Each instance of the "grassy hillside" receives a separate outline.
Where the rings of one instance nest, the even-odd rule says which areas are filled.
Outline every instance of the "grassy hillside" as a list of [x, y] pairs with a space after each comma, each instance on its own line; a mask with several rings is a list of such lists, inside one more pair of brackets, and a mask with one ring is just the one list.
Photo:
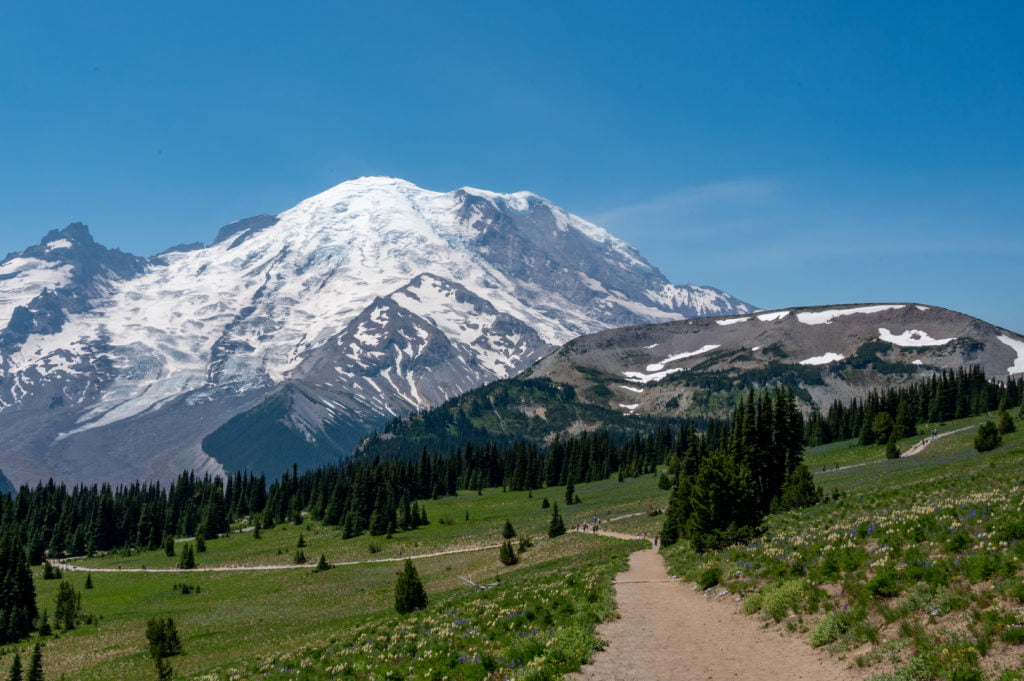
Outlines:
[[[812, 645], [825, 647], [887, 680], [946, 679], [1021, 679], [1024, 632], [1024, 474], [1024, 431], [1007, 435], [1001, 448], [982, 454], [973, 449], [973, 438], [983, 417], [937, 426], [940, 432], [949, 432], [912, 457], [886, 461], [882, 447], [863, 447], [842, 443], [807, 452], [806, 461], [826, 490], [838, 489], [844, 496], [815, 507], [768, 517], [765, 534], [752, 544], [698, 556], [683, 545], [664, 551], [672, 569], [719, 592], [731, 592], [743, 599], [745, 611], [804, 635]], [[905, 452], [915, 440], [899, 443]]]
[[[592, 626], [613, 611], [610, 576], [623, 568], [632, 543], [573, 533], [550, 541], [545, 535], [552, 511], [541, 508], [544, 496], [557, 503], [568, 527], [589, 518], [627, 516], [615, 526], [638, 532], [656, 532], [657, 518], [645, 516], [646, 508], [665, 505], [666, 497], [652, 476], [576, 485], [582, 504], [564, 507], [564, 487], [529, 493], [487, 489], [424, 503], [431, 525], [389, 538], [365, 536], [342, 541], [339, 530], [310, 523], [232, 535], [207, 542], [207, 552], [196, 554], [197, 570], [156, 571], [174, 568], [178, 559], [155, 550], [72, 561], [91, 570], [92, 589], [83, 589], [87, 574], [65, 570], [62, 576], [81, 592], [83, 611], [92, 622], [45, 639], [44, 664], [48, 678], [107, 681], [157, 678], [146, 648], [145, 623], [151, 617], [174, 617], [184, 645], [184, 654], [169, 659], [178, 679], [281, 679], [384, 678], [397, 656], [420, 672], [435, 668], [452, 679], [480, 679], [495, 668], [521, 668], [542, 678], [576, 667], [597, 645]], [[394, 614], [394, 586], [403, 557], [479, 547], [492, 547], [414, 560], [431, 600], [428, 610], [407, 617]], [[498, 545], [505, 519], [533, 542], [518, 565], [507, 567], [498, 562]], [[44, 580], [36, 569], [37, 603], [53, 617], [58, 580]], [[321, 553], [332, 563], [391, 560], [340, 566], [316, 574], [312, 569]], [[293, 564], [300, 533], [309, 562], [300, 568]], [[479, 593], [463, 583], [460, 575], [482, 584], [499, 582], [499, 586]], [[205, 567], [282, 566], [251, 571], [204, 571]], [[0, 670], [8, 670], [16, 645], [0, 649]], [[26, 661], [32, 640], [19, 646]], [[183, 583], [194, 589], [186, 595], [174, 587]], [[188, 542], [178, 542], [175, 552], [179, 555]], [[409, 647], [410, 635], [423, 645]]]

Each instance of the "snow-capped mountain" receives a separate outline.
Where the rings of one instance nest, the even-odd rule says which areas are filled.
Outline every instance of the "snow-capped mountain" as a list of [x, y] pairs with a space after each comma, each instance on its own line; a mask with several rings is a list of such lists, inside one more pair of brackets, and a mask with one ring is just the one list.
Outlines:
[[532, 193], [500, 194], [467, 188], [445, 193], [427, 191], [400, 179], [375, 177], [344, 182], [276, 216], [256, 216], [222, 228], [213, 244], [177, 246], [147, 261], [96, 245], [81, 224], [48, 234], [38, 246], [8, 256], [0, 265], [0, 463], [15, 483], [51, 476], [69, 480], [167, 479], [184, 468], [213, 471], [250, 467], [275, 472], [297, 461], [302, 467], [346, 453], [365, 432], [390, 418], [426, 407], [490, 380], [512, 376], [570, 337], [618, 326], [751, 311], [751, 307], [713, 288], [673, 285], [626, 243]]

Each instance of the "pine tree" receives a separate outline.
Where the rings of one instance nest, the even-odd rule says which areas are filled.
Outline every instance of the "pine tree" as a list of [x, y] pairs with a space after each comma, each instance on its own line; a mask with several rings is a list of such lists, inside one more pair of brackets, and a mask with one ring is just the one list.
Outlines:
[[1009, 434], [1015, 432], [1016, 428], [1012, 418], [1007, 411], [1003, 410], [998, 415], [997, 422], [996, 422], [998, 433], [1002, 435]]
[[513, 546], [510, 540], [506, 539], [501, 546], [499, 550], [499, 558], [500, 562], [507, 566], [510, 566], [518, 563], [519, 559]]
[[304, 536], [301, 532], [300, 534], [297, 541], [297, 548], [302, 548], [306, 547], [306, 543], [304, 537]]
[[516, 532], [511, 523], [507, 518], [503, 528], [502, 535], [503, 539], [511, 539], [516, 536]]
[[898, 459], [901, 453], [897, 445], [896, 436], [896, 430], [893, 428], [888, 437], [886, 443], [885, 455], [887, 459]]
[[164, 657], [159, 657], [154, 659], [158, 681], [171, 681], [173, 678], [173, 670], [168, 661]]
[[181, 569], [193, 569], [196, 564], [195, 562], [194, 551], [191, 544], [186, 544], [181, 551], [181, 556], [179, 560], [178, 567]]
[[571, 478], [567, 483], [565, 493], [565, 499], [566, 505], [571, 505], [574, 503], [575, 493], [575, 486]]
[[541, 509], [546, 509], [550, 507], [550, 503], [547, 497], [544, 497], [542, 500]]
[[403, 570], [398, 572], [395, 593], [395, 605], [397, 613], [404, 614], [425, 608], [427, 604], [427, 595], [419, 576], [411, 560], [406, 558]]
[[156, 668], [158, 681], [169, 681], [173, 675], [173, 670], [165, 658], [180, 654], [182, 650], [182, 645], [173, 618], [163, 618], [159, 617], [148, 620], [145, 635], [148, 642], [149, 651]]
[[7, 681], [23, 681], [22, 670], [22, 664], [19, 652], [16, 651], [7, 679]]
[[974, 440], [975, 449], [979, 452], [985, 452], [990, 451], [998, 447], [1001, 443], [1001, 438], [996, 424], [989, 420], [979, 426], [978, 432]]
[[93, 583], [91, 577], [91, 572], [88, 572], [84, 586], [84, 589], [93, 589]]
[[42, 652], [41, 645], [38, 641], [34, 646], [28, 670], [24, 681], [44, 681], [44, 677], [42, 663]]
[[145, 635], [148, 642], [150, 655], [155, 659], [178, 655], [184, 650], [173, 618], [169, 617], [165, 618], [157, 617], [147, 621]]
[[57, 625], [66, 631], [73, 630], [78, 622], [81, 609], [81, 596], [66, 579], [60, 583], [56, 594], [55, 617]]
[[196, 536], [194, 552], [199, 553], [205, 553], [207, 549], [206, 545], [206, 541], [203, 533], [200, 533]]
[[551, 539], [565, 534], [566, 530], [563, 520], [558, 510], [557, 502], [553, 504], [553, 511], [548, 530], [548, 535]]
[[779, 495], [776, 507], [780, 510], [789, 510], [811, 506], [820, 502], [823, 495], [821, 489], [815, 485], [813, 476], [807, 466], [801, 463], [790, 476]]
[[9, 528], [0, 538], [0, 644], [15, 642], [25, 637], [32, 630], [34, 621], [38, 615], [32, 576], [24, 546], [17, 531]]
[[324, 554], [321, 555], [313, 571], [316, 572], [320, 572], [325, 571], [331, 569], [332, 566], [327, 562]]
[[307, 562], [307, 558], [303, 550], [298, 549], [295, 554], [292, 561], [296, 564], [304, 564]]
[[61, 574], [60, 570], [52, 565], [48, 560], [44, 560], [43, 565], [43, 574], [42, 576], [44, 580], [50, 580], [61, 579]]
[[165, 535], [163, 542], [163, 548], [166, 556], [171, 557], [175, 556], [175, 543], [173, 535]]

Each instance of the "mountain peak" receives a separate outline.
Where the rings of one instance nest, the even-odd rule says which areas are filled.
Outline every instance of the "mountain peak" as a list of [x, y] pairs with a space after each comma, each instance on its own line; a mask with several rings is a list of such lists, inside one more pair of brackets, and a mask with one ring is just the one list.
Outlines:
[[[203, 437], [293, 382], [305, 385], [308, 399], [302, 415], [285, 414], [280, 423], [302, 423], [301, 443], [322, 437], [317, 423], [331, 421], [331, 443], [316, 451], [344, 455], [342, 444], [385, 420], [489, 381], [515, 375], [551, 348], [581, 334], [619, 326], [751, 311], [751, 307], [716, 290], [672, 284], [627, 243], [529, 191], [504, 194], [466, 187], [448, 192], [429, 191], [400, 178], [371, 176], [340, 183], [277, 215], [260, 215], [225, 225], [209, 247], [179, 247], [146, 262], [93, 244], [84, 225], [72, 225], [0, 266], [0, 326], [6, 326], [21, 306], [0, 357], [0, 439], [18, 429], [9, 451], [22, 458], [54, 462], [69, 480], [93, 475], [81, 462], [93, 455], [109, 470], [164, 479], [185, 467], [203, 468], [243, 459], [201, 449]], [[17, 483], [27, 475], [22, 464], [8, 470], [6, 452], [0, 450], [0, 465]], [[146, 448], [166, 453], [160, 465], [139, 460]], [[281, 456], [304, 456], [298, 448]]]

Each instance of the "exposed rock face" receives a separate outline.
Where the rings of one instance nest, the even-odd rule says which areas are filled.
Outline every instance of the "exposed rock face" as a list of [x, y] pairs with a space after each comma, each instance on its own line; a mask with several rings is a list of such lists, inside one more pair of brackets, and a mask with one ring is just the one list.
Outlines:
[[912, 304], [875, 304], [793, 309], [711, 319], [697, 319], [605, 331], [573, 340], [531, 368], [523, 377], [546, 378], [573, 386], [582, 399], [626, 413], [653, 415], [703, 414], [714, 410], [724, 394], [753, 385], [789, 384], [798, 388], [804, 402], [826, 408], [836, 399], [863, 398], [870, 392], [953, 368], [980, 366], [990, 378], [1003, 379], [1024, 373], [1024, 337], [976, 319], [944, 308]]

